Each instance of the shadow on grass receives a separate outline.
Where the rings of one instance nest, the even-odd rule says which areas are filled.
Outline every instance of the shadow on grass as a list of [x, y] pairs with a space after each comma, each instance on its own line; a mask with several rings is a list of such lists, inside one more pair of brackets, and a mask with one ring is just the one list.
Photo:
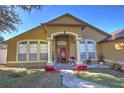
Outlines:
[[[0, 69], [0, 87], [3, 88], [58, 88], [62, 87], [61, 85], [60, 74], [58, 73], [51, 74], [47, 74], [41, 73], [43, 72], [39, 69], [35, 70], [31, 69], [19, 68], [14, 68], [12, 69]], [[11, 73], [12, 75], [13, 73], [17, 73], [21, 75], [19, 77], [15, 77], [15, 78], [10, 77]]]
[[100, 84], [105, 85], [111, 87], [120, 88], [124, 87], [124, 78], [123, 73], [117, 72], [110, 69], [89, 69], [89, 72], [87, 73], [80, 73], [80, 78], [85, 79], [83, 80], [87, 80]]

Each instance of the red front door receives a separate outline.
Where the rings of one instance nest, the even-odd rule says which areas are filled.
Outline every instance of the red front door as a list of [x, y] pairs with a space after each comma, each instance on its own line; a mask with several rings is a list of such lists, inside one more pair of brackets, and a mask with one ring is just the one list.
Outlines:
[[58, 61], [62, 63], [66, 63], [66, 47], [62, 47], [58, 48]]

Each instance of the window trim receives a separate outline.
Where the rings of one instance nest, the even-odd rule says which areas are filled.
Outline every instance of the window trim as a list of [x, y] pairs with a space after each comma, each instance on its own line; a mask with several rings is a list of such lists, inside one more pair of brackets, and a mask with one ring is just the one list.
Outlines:
[[[43, 42], [48, 44], [48, 41], [47, 40], [35, 39], [23, 39], [25, 40], [21, 40], [17, 42], [16, 55], [16, 62], [25, 63], [26, 62], [38, 62], [43, 61], [38, 58], [39, 56], [39, 50], [40, 46], [39, 48], [40, 42]], [[25, 61], [20, 61], [18, 60], [19, 48], [19, 43], [22, 42], [25, 41], [27, 42], [27, 60]], [[37, 42], [38, 47], [37, 45], [38, 49], [37, 50], [38, 55], [37, 56], [37, 60], [35, 61], [34, 60], [32, 61], [29, 60], [29, 55], [30, 51], [29, 46], [30, 48], [30, 41], [37, 41], [38, 43]]]
[[[85, 40], [81, 40], [80, 43], [80, 44], [84, 43], [85, 50], [84, 48], [85, 52], [82, 53], [85, 53], [85, 59], [81, 59], [81, 50], [80, 53], [80, 60], [83, 61], [87, 58], [86, 49], [86, 41]], [[81, 47], [81, 46], [80, 45], [80, 47]]]
[[[28, 42], [25, 40], [17, 42], [17, 50], [16, 50], [17, 54], [16, 54], [16, 61], [19, 61], [19, 44], [20, 44], [20, 42], [25, 42], [26, 41], [27, 43], [26, 45], [27, 45], [27, 52], [28, 52]], [[27, 61], [27, 57], [25, 61], [20, 61], [20, 62], [26, 62]], [[27, 55], [27, 54], [26, 55]], [[27, 56], [28, 57], [28, 56]]]
[[[39, 61], [43, 61], [41, 60], [40, 59], [41, 48], [40, 44], [41, 44], [39, 41], [39, 49], [38, 53], [39, 57]], [[48, 47], [48, 43], [47, 42], [47, 47]], [[47, 54], [48, 52], [48, 48], [47, 49]], [[48, 56], [47, 55], [47, 57], [48, 57]]]
[[87, 39], [83, 39], [79, 42], [82, 43], [80, 42], [85, 42], [85, 47], [86, 55], [86, 59], [83, 59], [83, 61], [87, 60], [88, 58], [88, 41], [90, 41], [94, 43], [95, 45], [95, 58], [91, 60], [97, 60], [97, 49], [96, 44], [97, 44], [95, 40]]
[[37, 44], [36, 49], [37, 54], [36, 52], [37, 55], [36, 60], [30, 60], [30, 54], [32, 54], [30, 50], [31, 50], [31, 43], [29, 42], [33, 42], [31, 41], [27, 42], [29, 43], [29, 54], [27, 58], [27, 60], [30, 62], [39, 60], [38, 59], [38, 50], [39, 46], [38, 45], [39, 41], [33, 40], [37, 42], [36, 46]]

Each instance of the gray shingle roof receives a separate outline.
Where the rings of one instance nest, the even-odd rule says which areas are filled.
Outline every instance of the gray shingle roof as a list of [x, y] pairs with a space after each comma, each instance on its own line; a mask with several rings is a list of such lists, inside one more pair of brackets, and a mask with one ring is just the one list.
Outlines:
[[110, 36], [100, 41], [99, 43], [104, 42], [114, 41], [115, 40], [124, 38], [124, 28], [119, 30], [118, 30], [112, 33], [112, 36]]

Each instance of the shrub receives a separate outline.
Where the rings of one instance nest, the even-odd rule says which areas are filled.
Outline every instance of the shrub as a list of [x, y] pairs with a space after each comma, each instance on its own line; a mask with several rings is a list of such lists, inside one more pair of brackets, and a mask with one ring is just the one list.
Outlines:
[[112, 69], [119, 70], [121, 69], [121, 65], [117, 63], [113, 63], [115, 64], [112, 64], [111, 68], [112, 66]]

